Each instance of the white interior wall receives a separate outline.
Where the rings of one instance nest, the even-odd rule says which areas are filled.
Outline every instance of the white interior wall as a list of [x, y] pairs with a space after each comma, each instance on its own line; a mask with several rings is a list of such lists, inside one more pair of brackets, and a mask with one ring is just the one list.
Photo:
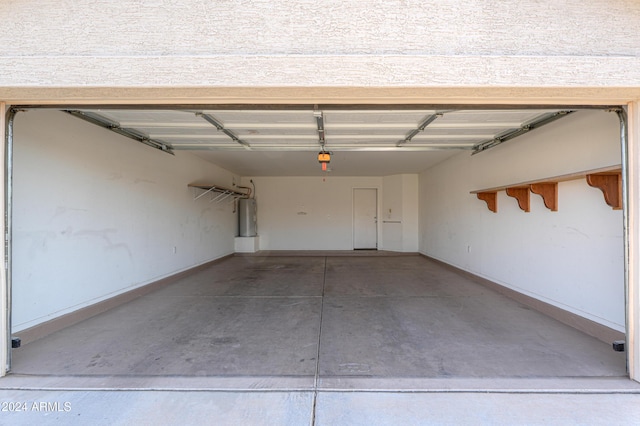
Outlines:
[[418, 229], [419, 225], [419, 204], [418, 200], [419, 190], [419, 178], [417, 174], [403, 175], [402, 185], [403, 201], [403, 251], [408, 252], [417, 252], [419, 247]]
[[383, 192], [381, 218], [382, 240], [382, 249], [391, 251], [412, 252], [418, 252], [418, 174], [403, 174], [383, 177]]
[[531, 213], [520, 211], [515, 199], [508, 197], [503, 190], [498, 194], [498, 213], [490, 212], [483, 201], [478, 200], [470, 191], [554, 176], [618, 164], [621, 160], [618, 118], [616, 114], [600, 111], [586, 111], [577, 113], [478, 155], [463, 153], [445, 161], [420, 175], [420, 252], [618, 330], [624, 331], [623, 231], [622, 212], [606, 205], [601, 191], [588, 186], [584, 179], [559, 183], [559, 212], [552, 212], [547, 209], [538, 195], [531, 194]]
[[379, 216], [379, 223], [381, 220], [381, 225], [383, 245], [385, 250], [396, 251], [402, 251], [403, 245], [403, 208], [402, 175], [383, 176], [383, 192], [381, 218]]
[[381, 195], [382, 179], [377, 177], [329, 177], [265, 177], [243, 178], [243, 184], [248, 185], [251, 178], [256, 186], [256, 198], [258, 214], [258, 232], [261, 250], [353, 250], [353, 215], [352, 194], [353, 188], [378, 188], [378, 201]]
[[13, 332], [18, 331], [164, 277], [233, 252], [237, 221], [232, 205], [209, 203], [206, 197], [194, 201], [193, 192], [186, 184], [194, 182], [207, 182], [230, 186], [234, 178], [231, 173], [187, 153], [179, 152], [172, 156], [59, 112], [33, 110], [16, 115], [14, 130], [13, 267]]
[[265, 177], [243, 178], [243, 185], [250, 185], [250, 178], [255, 184], [258, 209], [258, 232], [261, 250], [353, 250], [353, 188], [376, 188], [378, 192], [378, 248], [383, 250], [398, 251], [417, 251], [417, 189], [418, 175], [396, 175], [383, 177]]

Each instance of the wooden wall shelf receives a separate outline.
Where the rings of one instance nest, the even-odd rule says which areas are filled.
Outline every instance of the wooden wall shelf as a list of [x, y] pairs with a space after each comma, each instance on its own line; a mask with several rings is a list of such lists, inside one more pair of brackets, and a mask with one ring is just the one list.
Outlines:
[[478, 199], [485, 201], [489, 210], [495, 213], [497, 212], [497, 192], [503, 190], [511, 197], [516, 199], [520, 208], [526, 212], [530, 212], [530, 192], [541, 196], [546, 207], [552, 211], [558, 211], [558, 183], [578, 179], [586, 178], [588, 185], [599, 189], [603, 192], [606, 203], [614, 209], [622, 209], [622, 182], [621, 165], [613, 166], [530, 181], [516, 184], [471, 191], [472, 194], [476, 194]]

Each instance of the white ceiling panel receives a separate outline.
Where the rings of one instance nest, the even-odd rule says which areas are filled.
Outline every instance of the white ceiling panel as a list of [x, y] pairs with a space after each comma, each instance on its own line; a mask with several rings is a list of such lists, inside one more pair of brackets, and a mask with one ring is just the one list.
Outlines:
[[446, 128], [440, 127], [438, 128], [429, 126], [425, 130], [414, 137], [414, 139], [422, 137], [434, 137], [455, 135], [463, 137], [467, 136], [472, 137], [489, 138], [508, 130], [519, 128], [519, 126], [513, 127], [473, 127], [451, 128]]
[[150, 125], [154, 126], [166, 123], [171, 123], [183, 125], [187, 125], [191, 123], [201, 124], [202, 120], [193, 113], [185, 111], [155, 110], [92, 110], [92, 112], [99, 114], [119, 123], [123, 126], [129, 126]]
[[318, 136], [317, 130], [315, 127], [311, 128], [302, 128], [304, 129], [296, 128], [268, 128], [253, 126], [255, 127], [239, 128], [228, 128], [231, 130], [237, 135], [241, 136], [254, 137], [254, 136], [259, 138], [263, 136], [298, 136], [306, 139], [310, 137], [317, 140]]
[[359, 111], [347, 110], [333, 110], [324, 112], [325, 122], [329, 127], [334, 124], [368, 125], [372, 124], [385, 125], [413, 125], [417, 123], [425, 117], [433, 114], [437, 111], [420, 110], [416, 111], [406, 110], [363, 110]]
[[462, 110], [460, 111], [451, 111], [446, 113], [438, 120], [438, 124], [445, 123], [466, 123], [470, 125], [477, 123], [490, 123], [494, 125], [501, 122], [501, 127], [506, 124], [507, 127], [518, 126], [541, 115], [558, 111], [556, 110]]
[[309, 126], [313, 128], [315, 125], [313, 110], [214, 110], [205, 110], [204, 113], [214, 116], [227, 126], [234, 127], [249, 125], [256, 125], [265, 124], [270, 125], [279, 124], [283, 125], [292, 124], [300, 124]]
[[321, 176], [326, 178], [345, 176], [384, 176], [407, 173], [418, 173], [459, 152], [454, 150], [446, 150], [427, 152], [379, 152], [373, 151], [353, 152], [347, 151], [335, 152], [329, 165], [329, 172], [323, 172], [318, 164], [316, 152], [290, 151], [233, 151], [194, 151], [199, 157], [246, 177], [267, 176]]
[[225, 137], [218, 135], [206, 136], [208, 135], [158, 135], [155, 137], [164, 141], [172, 141], [177, 144], [184, 143], [195, 143], [195, 141], [207, 141], [207, 142], [220, 144], [223, 146], [227, 144], [234, 144], [234, 142]]
[[186, 150], [241, 175], [312, 175], [321, 174], [315, 153], [321, 149], [324, 135], [324, 149], [333, 152], [330, 168], [334, 175], [380, 175], [418, 172], [462, 150], [477, 150], [500, 142], [503, 136], [529, 130], [553, 115], [563, 111], [554, 109], [462, 110], [347, 108], [343, 109], [315, 107], [300, 109], [279, 109], [274, 106], [269, 109], [206, 109], [202, 110], [134, 109], [85, 109], [70, 111], [73, 115], [166, 151]]
[[[132, 127], [153, 137], [176, 136], [190, 136], [195, 135], [217, 137], [225, 139], [230, 139], [223, 133], [221, 133], [210, 125], [205, 128], [189, 128], [187, 133], [184, 127], [159, 127], [138, 126]], [[126, 128], [132, 128], [131, 126]]]
[[373, 128], [363, 127], [341, 128], [335, 128], [331, 126], [326, 126], [326, 138], [348, 136], [362, 136], [364, 137], [374, 135], [383, 136], [387, 135], [393, 138], [403, 138], [406, 133], [406, 127], [402, 128]]

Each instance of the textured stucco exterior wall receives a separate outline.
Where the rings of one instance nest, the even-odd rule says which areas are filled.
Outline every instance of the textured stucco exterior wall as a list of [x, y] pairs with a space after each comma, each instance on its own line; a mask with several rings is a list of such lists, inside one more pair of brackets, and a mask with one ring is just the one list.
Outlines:
[[481, 0], [388, 0], [347, 2], [340, 0], [315, 1], [277, 0], [229, 1], [182, 0], [85, 0], [4, 1], [0, 6], [0, 45], [0, 99], [20, 96], [18, 88], [103, 87], [510, 87], [640, 87], [640, 34], [636, 27], [640, 19], [640, 3], [634, 0], [497, 1]]
[[122, 55], [143, 56], [257, 55], [327, 54], [350, 55], [469, 55], [580, 56], [639, 56], [640, 38], [636, 29], [640, 14], [640, 6], [636, 0], [565, 0], [561, 2], [548, 0], [372, 0], [368, 1], [252, 0], [123, 0], [116, 2], [109, 0], [49, 0], [27, 1], [4, 1], [1, 17], [6, 24], [2, 38], [4, 54], [39, 55], [66, 54], [92, 56]]

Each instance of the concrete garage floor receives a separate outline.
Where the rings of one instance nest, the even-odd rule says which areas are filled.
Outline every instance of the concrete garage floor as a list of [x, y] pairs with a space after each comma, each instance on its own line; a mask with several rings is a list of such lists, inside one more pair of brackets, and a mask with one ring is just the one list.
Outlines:
[[[640, 407], [640, 385], [625, 378], [625, 356], [608, 345], [472, 282], [422, 256], [239, 256], [231, 257], [174, 284], [13, 351], [12, 374], [0, 381], [1, 400], [69, 399], [76, 411], [49, 413], [49, 419], [88, 420], [95, 424], [124, 424], [141, 416], [147, 419], [160, 415], [156, 404], [192, 407], [182, 424], [197, 423], [196, 415], [215, 415], [221, 424], [397, 424], [454, 423], [461, 418], [460, 405], [473, 408], [468, 421], [495, 423], [564, 423], [580, 409], [594, 422], [594, 401], [604, 419], [610, 423], [623, 406]], [[130, 406], [115, 417], [93, 411], [103, 400], [115, 406]], [[42, 413], [31, 412], [22, 419], [42, 422]], [[119, 394], [104, 392], [116, 388]], [[12, 422], [21, 418], [15, 412]]]

